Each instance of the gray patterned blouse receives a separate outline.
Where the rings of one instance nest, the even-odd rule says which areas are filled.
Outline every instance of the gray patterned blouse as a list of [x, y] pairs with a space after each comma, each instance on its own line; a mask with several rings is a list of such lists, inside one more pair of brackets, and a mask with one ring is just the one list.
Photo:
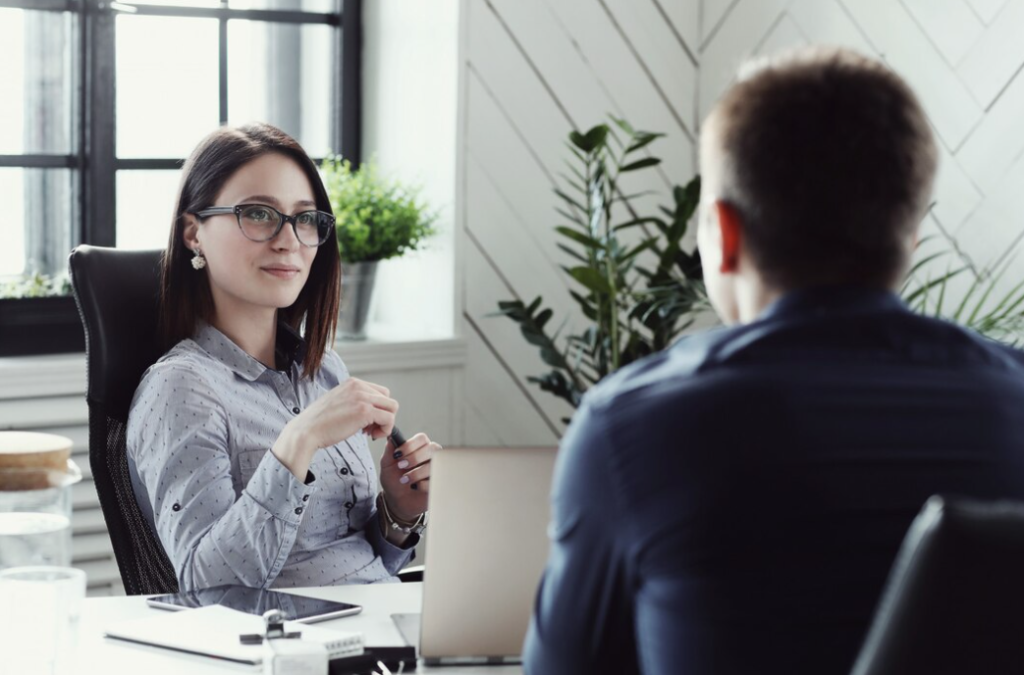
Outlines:
[[210, 325], [201, 323], [196, 335], [177, 344], [144, 374], [131, 406], [127, 436], [129, 466], [138, 502], [173, 563], [181, 591], [226, 584], [239, 584], [256, 588], [313, 586], [390, 581], [412, 555], [382, 538], [375, 506], [378, 481], [368, 444], [362, 432], [316, 453], [305, 482], [297, 480], [269, 450], [287, 422], [312, 402], [349, 376], [338, 354], [329, 349], [313, 382], [300, 376], [305, 342], [284, 324], [279, 325], [276, 354], [281, 371], [267, 368]]

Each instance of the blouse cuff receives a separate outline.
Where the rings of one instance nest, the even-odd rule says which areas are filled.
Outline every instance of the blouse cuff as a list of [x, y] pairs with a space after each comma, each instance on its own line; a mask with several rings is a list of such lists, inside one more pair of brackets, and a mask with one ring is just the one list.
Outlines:
[[315, 476], [307, 470], [306, 482], [298, 480], [280, 461], [272, 452], [268, 451], [263, 458], [250, 479], [243, 492], [259, 504], [274, 517], [286, 522], [296, 525], [300, 524], [309, 500], [318, 489], [315, 483]]

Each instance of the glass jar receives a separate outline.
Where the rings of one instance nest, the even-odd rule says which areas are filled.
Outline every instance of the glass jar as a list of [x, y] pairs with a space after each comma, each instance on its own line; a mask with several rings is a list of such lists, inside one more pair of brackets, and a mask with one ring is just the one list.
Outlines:
[[[42, 565], [67, 566], [71, 565], [71, 539], [72, 487], [81, 481], [82, 475], [76, 464], [68, 457], [64, 470], [55, 469], [52, 464], [45, 466], [0, 466], [0, 569], [18, 566], [37, 566]], [[64, 439], [69, 453], [72, 442], [68, 439]]]

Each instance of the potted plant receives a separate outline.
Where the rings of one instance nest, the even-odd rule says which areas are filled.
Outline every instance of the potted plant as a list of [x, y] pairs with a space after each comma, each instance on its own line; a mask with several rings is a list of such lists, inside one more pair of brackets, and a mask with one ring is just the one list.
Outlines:
[[419, 189], [382, 175], [374, 158], [355, 169], [348, 160], [333, 156], [322, 161], [321, 170], [336, 220], [336, 231], [343, 272], [342, 294], [338, 334], [350, 339], [365, 338], [365, 327], [379, 261], [396, 257], [420, 248], [424, 240], [436, 232], [433, 226], [436, 216], [419, 197]]
[[69, 278], [66, 274], [52, 276], [37, 274], [27, 274], [21, 277], [0, 282], [0, 356], [14, 356], [57, 353], [82, 352], [85, 346], [84, 333], [71, 290]]
[[[640, 152], [663, 134], [634, 130], [626, 121], [613, 118], [614, 127], [601, 124], [584, 133], [573, 131], [569, 136], [569, 148], [575, 160], [569, 166], [573, 175], [562, 175], [563, 187], [554, 190], [563, 204], [558, 210], [564, 224], [554, 228], [565, 239], [557, 246], [573, 260], [572, 266], [562, 267], [577, 287], [570, 292], [587, 321], [582, 330], [563, 336], [560, 329], [551, 335], [545, 327], [554, 314], [539, 296], [528, 304], [521, 301], [500, 301], [498, 313], [518, 323], [525, 340], [539, 348], [541, 358], [551, 371], [526, 380], [577, 407], [586, 390], [612, 372], [636, 360], [668, 346], [708, 308], [698, 253], [685, 251], [681, 243], [700, 199], [700, 177], [673, 189], [674, 206], [653, 214], [637, 214], [630, 200], [636, 195], [624, 195], [619, 182], [626, 173], [652, 170], [661, 160]], [[623, 237], [625, 229], [642, 228], [642, 235], [629, 243]]]

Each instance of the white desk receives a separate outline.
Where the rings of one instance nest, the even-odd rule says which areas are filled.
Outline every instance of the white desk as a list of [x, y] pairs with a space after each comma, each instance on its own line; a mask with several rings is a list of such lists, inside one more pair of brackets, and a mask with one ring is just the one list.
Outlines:
[[[226, 673], [252, 673], [261, 671], [247, 666], [220, 662], [207, 658], [107, 639], [103, 637], [103, 628], [112, 623], [135, 618], [142, 619], [163, 611], [149, 608], [141, 596], [113, 598], [92, 598], [85, 600], [81, 618], [75, 672], [108, 675], [181, 675], [222, 675]], [[298, 594], [358, 604], [365, 607], [360, 614], [317, 624], [324, 627], [364, 632], [367, 646], [400, 646], [405, 644], [390, 618], [393, 613], [420, 612], [422, 589], [418, 582], [367, 586], [347, 586], [288, 590]], [[521, 666], [465, 666], [427, 667], [420, 665], [417, 672], [439, 675], [522, 675]]]

